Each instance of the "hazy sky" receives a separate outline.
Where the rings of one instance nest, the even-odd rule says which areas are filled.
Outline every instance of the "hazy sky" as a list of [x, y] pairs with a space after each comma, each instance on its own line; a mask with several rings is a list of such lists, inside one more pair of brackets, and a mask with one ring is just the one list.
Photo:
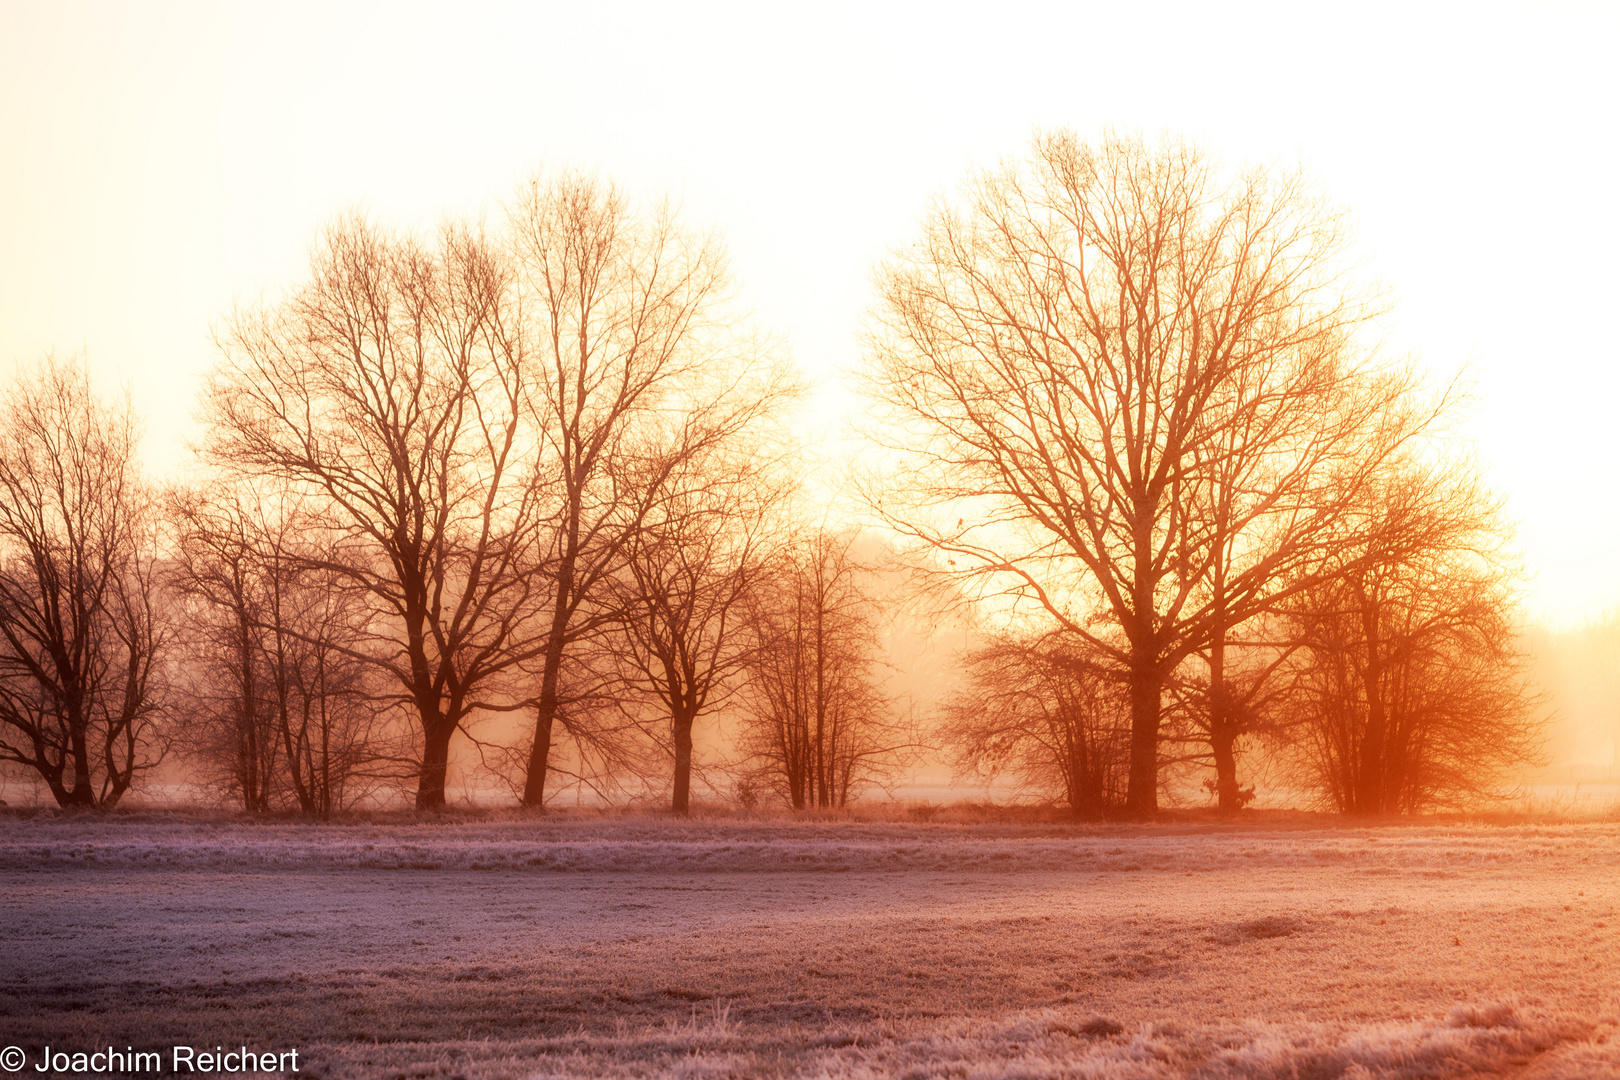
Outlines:
[[1526, 599], [1534, 616], [1576, 622], [1620, 605], [1620, 471], [1612, 415], [1620, 401], [1620, 205], [1615, 192], [1620, 133], [1620, 7], [1610, 4], [1157, 4], [689, 4], [77, 3], [0, 0], [0, 369], [54, 351], [84, 354], [105, 384], [129, 383], [148, 427], [147, 457], [159, 471], [184, 461], [198, 376], [213, 362], [210, 330], [233, 306], [300, 277], [312, 238], [335, 213], [360, 204], [385, 221], [429, 226], [443, 214], [484, 210], [541, 163], [596, 169], [643, 194], [674, 193], [692, 222], [721, 230], [755, 310], [813, 373], [852, 365], [873, 260], [911, 236], [931, 194], [955, 187], [968, 169], [1020, 151], [1036, 127], [1068, 124], [1089, 137], [1106, 126], [1194, 137], [1229, 161], [1299, 162], [1358, 220], [1360, 251], [1397, 300], [1387, 338], [1441, 372], [1471, 366], [1480, 403], [1471, 427], [1494, 483], [1507, 494], [1533, 578]]

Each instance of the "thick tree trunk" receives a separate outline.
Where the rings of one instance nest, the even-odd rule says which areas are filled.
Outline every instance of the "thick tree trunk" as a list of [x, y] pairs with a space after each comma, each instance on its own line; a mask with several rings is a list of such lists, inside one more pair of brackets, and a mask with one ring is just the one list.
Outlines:
[[560, 629], [555, 628], [546, 654], [540, 696], [536, 714], [536, 726], [528, 763], [523, 799], [524, 806], [543, 810], [554, 726], [559, 704], [558, 689], [562, 649]]
[[1157, 814], [1158, 743], [1162, 701], [1162, 673], [1159, 661], [1158, 618], [1154, 606], [1154, 549], [1152, 525], [1157, 499], [1148, 493], [1139, 502], [1133, 525], [1133, 572], [1130, 616], [1120, 621], [1130, 646], [1131, 751], [1125, 810], [1129, 818], [1148, 819]]
[[556, 711], [556, 699], [554, 690], [548, 703], [543, 692], [541, 705], [537, 710], [536, 728], [529, 761], [522, 805], [543, 810]]
[[416, 803], [417, 810], [429, 810], [442, 808], [446, 803], [445, 793], [448, 759], [448, 746], [456, 725], [439, 720], [425, 727], [423, 758]]
[[674, 721], [675, 766], [672, 808], [675, 813], [686, 814], [690, 812], [690, 780], [693, 744], [692, 732], [695, 717], [676, 717]]
[[67, 793], [67, 801], [63, 806], [93, 807], [96, 803], [90, 772], [88, 744], [84, 724], [69, 719], [72, 726], [69, 740], [73, 771], [73, 786]]
[[1162, 676], [1157, 664], [1134, 658], [1130, 676], [1131, 709], [1132, 721], [1130, 765], [1126, 802], [1126, 813], [1133, 818], [1149, 818], [1157, 814], [1157, 757], [1161, 704]]
[[[808, 731], [790, 730], [786, 735], [785, 769], [789, 790], [789, 797], [793, 810], [798, 811], [806, 810], [810, 776], [810, 760]], [[793, 722], [793, 729], [801, 727], [795, 718]]]

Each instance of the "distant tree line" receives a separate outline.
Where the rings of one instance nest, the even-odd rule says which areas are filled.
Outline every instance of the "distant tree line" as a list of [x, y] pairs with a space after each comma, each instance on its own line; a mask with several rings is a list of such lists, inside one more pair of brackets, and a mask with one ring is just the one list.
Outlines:
[[[507, 779], [521, 804], [541, 808], [558, 790], [661, 791], [683, 813], [706, 776], [697, 737], [723, 717], [733, 726], [728, 773], [750, 800], [767, 790], [795, 809], [840, 807], [892, 773], [922, 742], [885, 691], [875, 573], [854, 556], [854, 534], [796, 520], [799, 457], [788, 416], [805, 391], [772, 341], [748, 328], [718, 242], [588, 176], [540, 175], [522, 187], [495, 228], [450, 222], [427, 241], [348, 215], [325, 230], [304, 283], [224, 321], [204, 397], [200, 481], [159, 492], [139, 478], [131, 409], [98, 401], [81, 366], [53, 360], [15, 380], [0, 408], [0, 759], [41, 779], [61, 805], [111, 807], [169, 754], [246, 810], [326, 814], [409, 787], [419, 810], [444, 806], [455, 743]], [[876, 462], [864, 505], [909, 550], [912, 579], [971, 614], [981, 639], [935, 732], [966, 772], [1014, 771], [1082, 816], [1154, 814], [1166, 778], [1206, 769], [1220, 808], [1236, 811], [1250, 796], [1239, 763], [1257, 745], [1336, 810], [1404, 813], [1480, 796], [1536, 751], [1536, 730], [1514, 647], [1510, 561], [1499, 507], [1445, 437], [1454, 394], [1426, 392], [1410, 364], [1381, 362], [1362, 339], [1378, 307], [1345, 282], [1342, 220], [1294, 177], [1253, 170], [1230, 179], [1188, 147], [1113, 138], [1093, 148], [1062, 132], [1038, 138], [1029, 160], [976, 176], [883, 266], [867, 350]], [[482, 739], [477, 720], [520, 721], [522, 742]]]
[[[844, 536], [793, 527], [783, 509], [796, 481], [783, 412], [802, 394], [798, 379], [737, 313], [724, 256], [714, 238], [684, 230], [668, 207], [637, 210], [611, 185], [563, 174], [527, 183], [495, 233], [452, 223], [427, 243], [349, 216], [331, 225], [315, 250], [309, 279], [274, 302], [234, 313], [217, 333], [222, 359], [205, 388], [204, 483], [160, 493], [139, 480], [130, 411], [97, 402], [81, 367], [54, 362], [16, 382], [4, 405], [4, 534], [0, 757], [45, 779], [62, 805], [113, 806], [141, 772], [176, 754], [247, 811], [293, 809], [320, 816], [409, 783], [421, 810], [444, 805], [452, 742], [462, 736], [507, 772], [525, 805], [542, 806], [557, 780], [606, 792], [664, 783], [678, 812], [692, 802], [694, 731], [726, 707], [736, 714], [748, 752], [731, 770], [762, 778], [795, 805], [842, 806], [880, 773], [873, 733], [892, 727], [870, 647], [875, 610], [856, 606], [860, 574]], [[523, 747], [486, 745], [471, 732], [476, 716], [526, 716], [533, 736]], [[836, 582], [818, 594], [806, 577]]]

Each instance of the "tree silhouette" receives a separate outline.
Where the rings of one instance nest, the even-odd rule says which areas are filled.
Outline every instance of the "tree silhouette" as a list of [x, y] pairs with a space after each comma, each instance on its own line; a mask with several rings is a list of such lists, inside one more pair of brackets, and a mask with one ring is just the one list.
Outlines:
[[1403, 373], [1375, 370], [1356, 348], [1355, 333], [1371, 312], [1341, 279], [1343, 223], [1294, 177], [1253, 169], [1225, 182], [1212, 163], [1186, 145], [1114, 137], [1093, 148], [1060, 131], [1036, 139], [1028, 161], [974, 176], [957, 202], [936, 205], [917, 244], [893, 256], [879, 274], [880, 302], [870, 342], [870, 391], [897, 434], [876, 436], [896, 463], [892, 481], [871, 495], [884, 519], [934, 553], [937, 573], [972, 580], [980, 597], [1036, 611], [1101, 654], [1128, 682], [1132, 720], [1128, 809], [1138, 816], [1155, 812], [1162, 694], [1170, 672], [1221, 634], [1273, 608], [1336, 539], [1340, 510], [1403, 435], [1381, 417], [1409, 382]]
[[97, 399], [81, 366], [51, 359], [11, 384], [0, 401], [0, 758], [36, 771], [60, 806], [112, 808], [141, 773], [158, 763], [162, 752], [160, 721], [166, 709], [163, 665], [169, 640], [158, 589], [157, 513], [135, 465], [136, 426], [127, 401], [113, 408]]

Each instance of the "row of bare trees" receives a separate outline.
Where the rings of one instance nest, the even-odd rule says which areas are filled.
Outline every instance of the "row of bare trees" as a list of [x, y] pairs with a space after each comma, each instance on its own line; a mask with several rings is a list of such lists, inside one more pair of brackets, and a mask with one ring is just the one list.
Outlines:
[[[736, 308], [723, 251], [664, 206], [641, 210], [600, 180], [555, 174], [527, 183], [493, 226], [447, 223], [428, 242], [348, 216], [326, 230], [304, 283], [225, 322], [203, 403], [205, 481], [160, 500], [134, 478], [130, 416], [97, 404], [81, 373], [58, 364], [13, 392], [1, 458], [0, 757], [41, 775], [64, 804], [110, 805], [157, 755], [154, 719], [168, 709], [173, 744], [204, 760], [245, 807], [325, 813], [410, 776], [418, 809], [443, 806], [456, 739], [510, 767], [522, 803], [539, 808], [557, 787], [668, 775], [676, 810], [690, 806], [701, 736], [725, 716], [753, 774], [795, 808], [841, 806], [917, 740], [901, 730], [882, 691], [871, 583], [844, 537], [791, 522], [797, 464], [782, 418], [803, 388]], [[1093, 148], [1060, 131], [935, 206], [918, 241], [882, 266], [866, 378], [877, 412], [867, 506], [918, 553], [914, 568], [978, 617], [990, 643], [972, 655], [944, 731], [968, 765], [1021, 770], [1083, 813], [1154, 814], [1169, 766], [1205, 766], [1223, 810], [1242, 806], [1241, 753], [1263, 742], [1339, 810], [1401, 812], [1477, 794], [1534, 752], [1534, 727], [1513, 647], [1511, 575], [1499, 510], [1445, 436], [1456, 394], [1426, 392], [1412, 364], [1382, 362], [1365, 338], [1381, 306], [1346, 275], [1346, 223], [1295, 176], [1253, 169], [1232, 177], [1188, 146], [1114, 137]], [[523, 738], [480, 739], [474, 725], [505, 718]], [[184, 643], [185, 661], [163, 668], [164, 645]]]
[[[3, 753], [48, 779], [62, 803], [111, 805], [156, 755], [148, 713], [167, 712], [166, 745], [204, 764], [209, 779], [254, 812], [286, 807], [323, 815], [411, 776], [418, 808], [443, 806], [453, 743], [481, 719], [520, 718], [533, 734], [518, 747], [475, 740], [473, 750], [517, 766], [522, 803], [541, 807], [556, 779], [599, 787], [668, 776], [677, 811], [691, 804], [695, 733], [728, 706], [761, 731], [808, 722], [771, 705], [786, 651], [816, 649], [814, 805], [842, 805], [869, 774], [873, 750], [858, 732], [884, 722], [874, 657], [860, 644], [830, 645], [833, 629], [869, 636], [871, 614], [846, 611], [857, 570], [842, 539], [791, 527], [783, 512], [795, 481], [782, 415], [802, 389], [771, 343], [744, 329], [718, 243], [681, 227], [668, 206], [641, 212], [608, 184], [565, 174], [535, 179], [508, 207], [500, 230], [446, 224], [430, 244], [350, 216], [333, 224], [315, 250], [308, 280], [274, 301], [235, 313], [217, 335], [222, 359], [205, 388], [204, 481], [161, 499], [136, 483], [128, 410], [108, 422], [79, 371], [63, 367], [12, 395], [12, 429], [40, 442], [6, 448], [19, 476], [4, 499], [13, 549], [35, 545], [0, 619], [13, 638], [0, 688], [11, 693]], [[802, 804], [803, 739], [784, 749], [761, 733], [744, 765]], [[87, 589], [76, 577], [51, 596], [63, 540], [81, 545], [70, 573], [102, 575]], [[832, 593], [801, 596], [806, 569], [839, 578]], [[85, 626], [61, 629], [58, 607], [83, 600]], [[793, 597], [812, 630], [778, 621], [782, 598]], [[38, 719], [39, 709], [81, 707], [121, 714]], [[120, 675], [142, 682], [117, 702], [102, 684]], [[63, 492], [49, 470], [70, 471], [80, 487]]]
[[1094, 147], [1060, 131], [1037, 138], [1028, 159], [975, 175], [958, 199], [937, 204], [918, 242], [884, 266], [870, 390], [887, 412], [883, 517], [927, 556], [922, 567], [955, 595], [969, 595], [998, 629], [998, 642], [972, 658], [970, 686], [954, 709], [950, 733], [967, 760], [1044, 773], [1076, 810], [1153, 814], [1167, 765], [1193, 757], [1211, 766], [1221, 808], [1234, 811], [1246, 798], [1236, 772], [1240, 746], [1263, 734], [1288, 745], [1303, 777], [1341, 811], [1408, 811], [1489, 791], [1506, 769], [1534, 759], [1536, 729], [1513, 643], [1511, 576], [1499, 509], [1445, 437], [1455, 393], [1426, 394], [1411, 364], [1381, 362], [1365, 338], [1380, 307], [1346, 278], [1346, 225], [1294, 176], [1256, 169], [1230, 177], [1189, 146], [1113, 137]]
[[[220, 338], [225, 359], [208, 388], [209, 463], [231, 485], [269, 485], [312, 515], [325, 549], [296, 556], [296, 572], [319, 577], [353, 604], [343, 640], [294, 629], [292, 637], [362, 665], [379, 701], [411, 717], [420, 751], [417, 807], [442, 806], [451, 738], [478, 715], [505, 714], [532, 718], [519, 788], [524, 805], [543, 806], [553, 778], [600, 786], [623, 774], [646, 777], [666, 751], [675, 810], [691, 804], [695, 732], [704, 721], [780, 674], [772, 661], [792, 632], [773, 623], [772, 599], [797, 587], [801, 547], [852, 573], [829, 539], [794, 540], [781, 512], [795, 480], [780, 421], [801, 385], [736, 312], [724, 257], [715, 239], [683, 229], [667, 205], [641, 213], [614, 188], [583, 176], [536, 178], [509, 207], [498, 234], [447, 226], [432, 249], [352, 219], [333, 227], [315, 258], [311, 282], [276, 304], [236, 315]], [[856, 787], [871, 751], [850, 732], [881, 721], [886, 704], [868, 691], [819, 766], [836, 772], [815, 798], [841, 804]], [[875, 679], [870, 655], [845, 651], [837, 678], [865, 688]], [[797, 757], [775, 755], [762, 741], [752, 755], [761, 771], [800, 769]], [[774, 726], [782, 716], [762, 707], [740, 715]]]

